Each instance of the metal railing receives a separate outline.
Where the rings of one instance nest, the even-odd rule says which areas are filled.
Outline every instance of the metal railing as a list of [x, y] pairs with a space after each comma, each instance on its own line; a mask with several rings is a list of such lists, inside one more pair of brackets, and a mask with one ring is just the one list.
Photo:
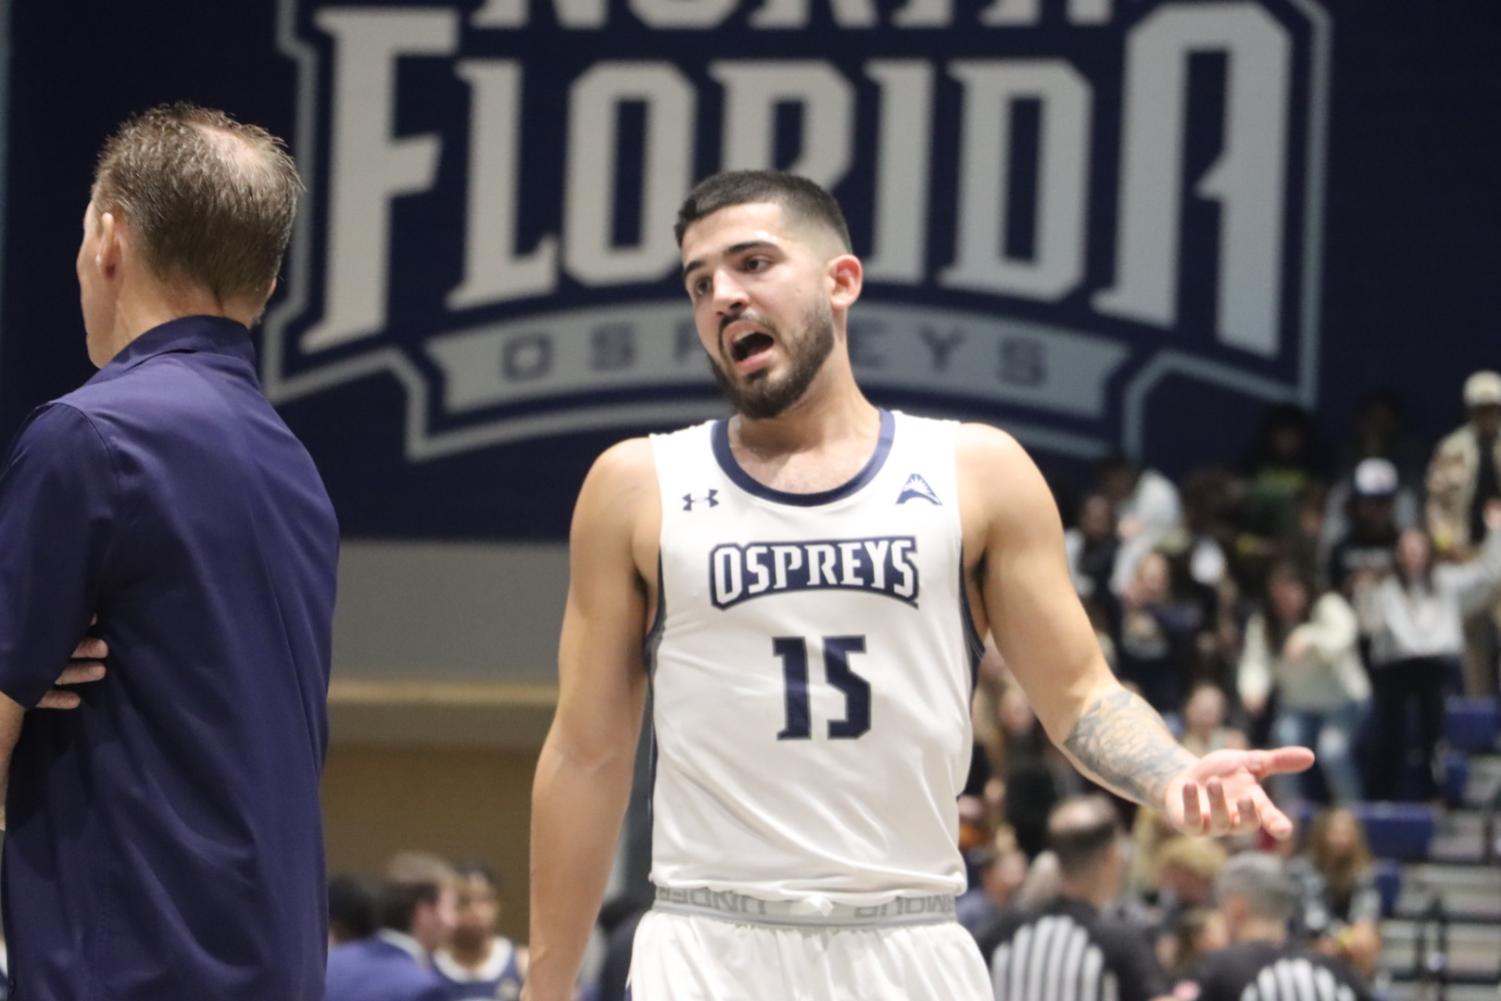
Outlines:
[[1449, 966], [1449, 915], [1441, 894], [1435, 892], [1417, 922], [1414, 945], [1412, 976], [1417, 985], [1417, 998], [1421, 1001], [1445, 1001]]
[[1498, 784], [1485, 804], [1482, 820], [1482, 858], [1487, 865], [1495, 864], [1501, 853], [1501, 832], [1498, 832], [1498, 814], [1501, 814], [1501, 783]]

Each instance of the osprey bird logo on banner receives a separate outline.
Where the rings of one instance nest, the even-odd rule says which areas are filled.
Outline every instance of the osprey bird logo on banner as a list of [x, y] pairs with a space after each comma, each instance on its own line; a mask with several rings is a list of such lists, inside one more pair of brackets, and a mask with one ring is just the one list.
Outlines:
[[785, 167], [828, 185], [844, 204], [866, 272], [866, 293], [851, 315], [851, 350], [861, 382], [880, 397], [930, 412], [994, 417], [1036, 447], [1082, 457], [1139, 443], [1145, 406], [1171, 379], [1189, 379], [1255, 398], [1313, 400], [1322, 191], [1330, 22], [1313, 0], [991, 0], [976, 4], [937, 0], [512, 0], [411, 4], [281, 0], [279, 46], [299, 67], [297, 155], [310, 187], [289, 267], [290, 292], [266, 323], [265, 385], [275, 401], [292, 400], [381, 373], [406, 393], [406, 456], [419, 460], [557, 433], [680, 423], [722, 412], [679, 283], [672, 224], [679, 201], [698, 177], [728, 167]]

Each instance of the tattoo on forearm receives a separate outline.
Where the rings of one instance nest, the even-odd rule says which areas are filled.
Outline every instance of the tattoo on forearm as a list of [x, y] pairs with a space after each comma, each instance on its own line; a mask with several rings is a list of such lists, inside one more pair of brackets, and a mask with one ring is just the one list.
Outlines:
[[1140, 802], [1153, 805], [1160, 804], [1167, 781], [1193, 762], [1193, 756], [1175, 741], [1156, 712], [1141, 698], [1124, 689], [1100, 698], [1084, 712], [1062, 745], [1076, 760], [1114, 790]]

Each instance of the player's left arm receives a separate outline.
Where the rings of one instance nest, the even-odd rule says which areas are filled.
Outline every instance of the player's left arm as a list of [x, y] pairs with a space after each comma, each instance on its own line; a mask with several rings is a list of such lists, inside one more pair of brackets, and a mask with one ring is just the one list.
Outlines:
[[1259, 781], [1270, 773], [1308, 768], [1313, 753], [1300, 747], [1265, 751], [1218, 751], [1199, 759], [1177, 743], [1156, 711], [1120, 685], [1108, 667], [1067, 572], [1061, 520], [1049, 488], [1029, 456], [1008, 434], [983, 425], [965, 425], [959, 433], [959, 460], [966, 546], [982, 555], [978, 572], [984, 610], [997, 646], [1025, 690], [1049, 736], [1082, 771], [1120, 795], [1163, 812], [1180, 829], [1195, 833], [1226, 833], [1264, 827], [1279, 838], [1291, 833], [1291, 821], [1269, 801]]

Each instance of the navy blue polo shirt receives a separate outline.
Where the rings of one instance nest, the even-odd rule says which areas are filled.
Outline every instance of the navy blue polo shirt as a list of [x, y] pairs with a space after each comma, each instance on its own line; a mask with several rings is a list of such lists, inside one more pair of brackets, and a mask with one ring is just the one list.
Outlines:
[[223, 317], [187, 317], [151, 329], [129, 345], [81, 388], [35, 411], [20, 433], [0, 482], [0, 691], [29, 708], [46, 692], [94, 613], [110, 649], [108, 677], [82, 688], [79, 710], [28, 712], [10, 767], [3, 874], [4, 910], [14, 1001], [312, 1001], [323, 998], [326, 939], [324, 864], [318, 785], [326, 747], [326, 705], [338, 540], [335, 516], [314, 463], [259, 390], [249, 333]]

